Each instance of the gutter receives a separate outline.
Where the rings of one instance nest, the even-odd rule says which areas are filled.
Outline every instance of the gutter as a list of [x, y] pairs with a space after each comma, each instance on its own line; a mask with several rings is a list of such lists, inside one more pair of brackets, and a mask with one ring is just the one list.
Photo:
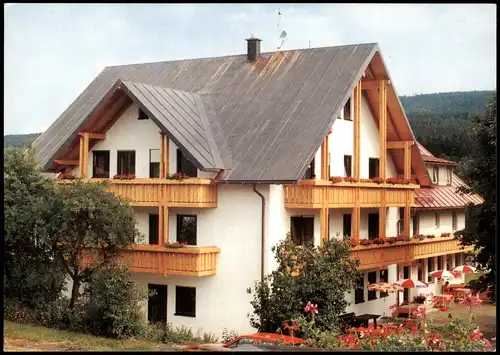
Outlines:
[[265, 198], [256, 188], [256, 184], [254, 183], [251, 185], [253, 186], [253, 190], [256, 194], [260, 196], [262, 201], [261, 208], [261, 283], [264, 279], [264, 259], [265, 237]]

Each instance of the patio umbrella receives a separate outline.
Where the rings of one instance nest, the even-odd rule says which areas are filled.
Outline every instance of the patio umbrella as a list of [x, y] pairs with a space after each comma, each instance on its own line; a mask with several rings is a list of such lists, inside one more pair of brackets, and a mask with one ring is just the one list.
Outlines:
[[459, 274], [455, 272], [451, 272], [447, 270], [439, 270], [429, 273], [429, 276], [434, 278], [453, 279], [459, 277]]
[[395, 282], [394, 285], [400, 286], [404, 288], [424, 288], [428, 287], [428, 284], [426, 282], [418, 280], [406, 279], [402, 279]]
[[475, 267], [467, 265], [462, 265], [454, 268], [452, 271], [456, 273], [462, 274], [475, 273], [476, 271]]

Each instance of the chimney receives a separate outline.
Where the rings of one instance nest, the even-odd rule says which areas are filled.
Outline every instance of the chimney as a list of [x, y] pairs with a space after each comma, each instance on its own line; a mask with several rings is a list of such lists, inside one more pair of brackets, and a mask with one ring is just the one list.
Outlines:
[[257, 60], [260, 55], [260, 44], [261, 40], [256, 38], [252, 35], [251, 34], [250, 38], [246, 39], [247, 43], [247, 59], [249, 62], [253, 62]]

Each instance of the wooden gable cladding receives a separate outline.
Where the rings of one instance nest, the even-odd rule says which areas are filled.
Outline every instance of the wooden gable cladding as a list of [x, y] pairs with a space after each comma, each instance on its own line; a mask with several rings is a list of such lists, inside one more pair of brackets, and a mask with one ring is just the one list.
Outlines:
[[[380, 131], [380, 111], [373, 109], [380, 107], [380, 90], [376, 88], [376, 81], [385, 81], [387, 85], [386, 100], [387, 104], [386, 117], [386, 137], [387, 141], [415, 141], [414, 137], [396, 92], [392, 81], [391, 81], [380, 52], [376, 52], [366, 70], [366, 75], [362, 80], [364, 90], [363, 95], [367, 101], [377, 126]], [[431, 182], [427, 174], [424, 163], [417, 146], [415, 144], [410, 147], [410, 152], [412, 164], [412, 170], [417, 177], [420, 185], [426, 186], [430, 186]], [[390, 152], [398, 171], [403, 173], [405, 167], [404, 162], [404, 155]]]

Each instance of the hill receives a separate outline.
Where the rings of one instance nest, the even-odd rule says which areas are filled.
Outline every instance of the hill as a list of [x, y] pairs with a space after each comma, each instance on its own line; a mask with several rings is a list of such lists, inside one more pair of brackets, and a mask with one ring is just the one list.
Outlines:
[[4, 138], [4, 148], [15, 147], [17, 148], [24, 147], [33, 142], [41, 133], [34, 133], [30, 134], [25, 134], [5, 135]]
[[482, 112], [484, 109], [493, 92], [491, 91], [470, 91], [466, 92], [454, 92], [427, 94], [416, 95], [414, 96], [401, 96], [400, 99], [407, 114], [416, 113], [449, 114], [454, 115], [458, 114], [471, 113], [474, 111]]

